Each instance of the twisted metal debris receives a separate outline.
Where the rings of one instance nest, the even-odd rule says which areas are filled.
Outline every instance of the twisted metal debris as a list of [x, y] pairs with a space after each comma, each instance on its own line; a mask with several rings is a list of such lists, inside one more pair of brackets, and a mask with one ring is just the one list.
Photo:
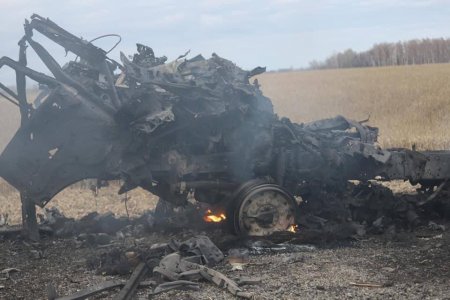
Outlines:
[[[121, 53], [121, 63], [109, 58], [106, 51], [70, 33], [48, 19], [34, 14], [25, 25], [25, 36], [19, 41], [19, 61], [6, 57], [0, 58], [0, 67], [8, 66], [16, 72], [17, 93], [0, 84], [9, 100], [20, 108], [22, 119], [21, 126], [0, 157], [0, 175], [21, 192], [25, 216], [33, 215], [34, 204], [43, 206], [68, 185], [87, 178], [103, 180], [123, 179], [120, 194], [140, 186], [177, 206], [186, 204], [188, 194], [193, 193], [196, 200], [226, 212], [233, 229], [239, 234], [262, 235], [286, 229], [295, 222], [296, 196], [302, 196], [312, 182], [338, 189], [349, 179], [366, 180], [377, 177], [382, 180], [403, 179], [421, 183], [426, 189], [441, 184], [450, 176], [450, 152], [419, 152], [402, 149], [383, 150], [376, 144], [378, 129], [340, 116], [305, 124], [296, 124], [275, 114], [270, 100], [261, 93], [258, 83], [250, 84], [250, 78], [266, 70], [259, 67], [247, 72], [229, 61], [214, 54], [207, 59], [200, 55], [190, 58], [184, 54], [169, 64], [166, 57], [157, 57], [151, 48], [137, 43], [137, 53], [129, 57]], [[35, 30], [78, 57], [61, 67], [42, 45], [32, 39]], [[26, 67], [26, 46], [31, 47], [51, 72], [50, 76]], [[30, 78], [44, 87], [34, 103], [27, 101], [25, 78]]]

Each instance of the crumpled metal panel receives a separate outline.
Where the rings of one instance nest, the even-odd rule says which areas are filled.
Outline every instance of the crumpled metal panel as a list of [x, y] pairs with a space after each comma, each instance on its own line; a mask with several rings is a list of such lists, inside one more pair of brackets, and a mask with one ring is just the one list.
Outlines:
[[79, 95], [75, 95], [72, 90], [61, 87], [53, 91], [45, 101], [35, 112], [27, 124], [19, 129], [0, 157], [0, 175], [38, 204], [43, 205], [64, 187], [82, 179], [101, 177], [107, 165], [107, 157], [117, 150], [114, 139], [116, 135], [114, 120], [108, 115], [86, 105], [86, 100]]
[[200, 235], [189, 239], [180, 244], [179, 250], [187, 256], [190, 254], [193, 255], [201, 255], [205, 260], [205, 264], [209, 266], [213, 266], [217, 264], [223, 260], [224, 256], [222, 252], [207, 236]]

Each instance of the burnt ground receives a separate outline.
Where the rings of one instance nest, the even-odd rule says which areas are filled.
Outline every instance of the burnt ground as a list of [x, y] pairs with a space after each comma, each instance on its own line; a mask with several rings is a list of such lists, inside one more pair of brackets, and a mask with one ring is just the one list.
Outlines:
[[[260, 277], [261, 283], [245, 286], [244, 290], [253, 294], [255, 299], [353, 299], [384, 299], [388, 298], [403, 299], [450, 299], [450, 231], [448, 222], [444, 231], [440, 228], [420, 227], [411, 232], [387, 233], [380, 235], [367, 235], [357, 239], [319, 245], [314, 249], [305, 249], [291, 253], [272, 253], [261, 255], [250, 255], [247, 265], [241, 270], [233, 270], [226, 261], [213, 268], [235, 279], [241, 276]], [[180, 232], [172, 233], [159, 232], [147, 233], [143, 232], [117, 236], [103, 246], [82, 244], [77, 238], [61, 238], [45, 237], [40, 244], [32, 244], [19, 239], [5, 239], [0, 242], [0, 269], [16, 268], [20, 271], [0, 275], [0, 299], [48, 299], [47, 286], [52, 285], [60, 295], [68, 295], [88, 286], [113, 279], [127, 279], [130, 275], [105, 275], [95, 269], [89, 268], [89, 261], [113, 249], [124, 251], [145, 251], [154, 243], [167, 242], [172, 238], [183, 240], [195, 235], [200, 232], [184, 230]], [[235, 299], [228, 292], [210, 283], [201, 282], [199, 291], [172, 291], [152, 297], [154, 299]], [[205, 233], [220, 247], [225, 250], [240, 243], [236, 238], [224, 235], [220, 230]], [[102, 293], [89, 299], [112, 299], [118, 289]], [[367, 283], [380, 285], [380, 287], [359, 287], [351, 283]], [[147, 299], [150, 289], [139, 289], [139, 297]]]
[[[297, 234], [284, 234], [265, 239], [275, 242], [287, 241], [292, 245], [315, 245], [281, 252], [265, 249], [265, 254], [250, 254], [242, 270], [233, 270], [227, 259], [213, 268], [235, 280], [241, 277], [260, 278], [260, 283], [241, 287], [255, 299], [352, 299], [450, 299], [450, 221], [437, 218], [438, 214], [425, 210], [411, 204], [421, 199], [413, 187], [400, 185], [389, 187], [403, 196], [397, 197], [383, 187], [375, 186], [353, 190], [348, 198], [335, 197], [331, 194], [322, 195], [329, 209], [324, 209], [324, 204], [312, 208], [316, 220], [322, 221], [327, 219], [324, 226], [316, 226], [314, 222], [305, 227], [301, 225]], [[59, 296], [69, 295], [86, 288], [110, 280], [127, 280], [134, 268], [137, 256], [145, 257], [152, 245], [169, 242], [173, 240], [183, 241], [199, 234], [207, 235], [226, 255], [234, 249], [251, 248], [252, 242], [228, 234], [218, 227], [192, 221], [202, 219], [198, 210], [181, 211], [166, 219], [166, 223], [161, 228], [152, 210], [131, 222], [122, 216], [115, 218], [111, 215], [91, 213], [84, 217], [72, 219], [59, 215], [57, 210], [51, 210], [46, 222], [53, 220], [54, 235], [44, 237], [40, 243], [27, 242], [16, 236], [8, 237], [0, 236], [0, 299], [49, 299], [49, 290], [55, 290]], [[200, 291], [171, 291], [151, 297], [155, 299], [235, 299], [229, 292], [208, 282], [200, 282]], [[118, 288], [97, 295], [88, 299], [112, 299], [118, 292]], [[343, 220], [349, 218], [348, 204], [353, 204], [352, 222], [336, 222], [337, 218]], [[151, 287], [139, 289], [138, 296], [147, 300]], [[175, 223], [183, 223], [184, 228], [167, 226]], [[348, 205], [344, 207], [337, 204], [343, 201]], [[444, 204], [450, 196], [443, 195]], [[366, 287], [357, 285], [369, 284], [375, 287]], [[308, 215], [308, 211], [302, 210], [303, 215]], [[392, 207], [392, 203], [403, 204]], [[18, 269], [7, 272], [8, 268]]]

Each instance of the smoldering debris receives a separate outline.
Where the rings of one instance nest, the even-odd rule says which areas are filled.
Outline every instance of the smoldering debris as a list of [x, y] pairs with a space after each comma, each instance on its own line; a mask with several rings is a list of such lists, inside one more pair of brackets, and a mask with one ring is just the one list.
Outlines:
[[[146, 281], [151, 283], [152, 288], [149, 293], [149, 297], [175, 289], [190, 290], [200, 290], [198, 281], [205, 281], [210, 282], [238, 297], [245, 298], [250, 298], [251, 294], [245, 293], [240, 286], [247, 284], [258, 284], [260, 280], [248, 278], [238, 283], [212, 268], [223, 261], [224, 255], [208, 237], [199, 235], [182, 242], [172, 240], [167, 243], [156, 244], [141, 251], [140, 255], [132, 256], [136, 263], [133, 271], [128, 281], [124, 283], [114, 281], [107, 284], [102, 284], [94, 288], [90, 287], [71, 296], [62, 297], [56, 299], [82, 299], [88, 294], [90, 295], [120, 286], [122, 287], [115, 299], [132, 299], [138, 287], [148, 286], [141, 284], [149, 272], [151, 279]], [[108, 262], [101, 258], [102, 264], [99, 268], [103, 274], [108, 271], [104, 268], [105, 264], [114, 265], [116, 269], [126, 264], [130, 266], [134, 262], [117, 248], [114, 253], [110, 252]], [[127, 271], [123, 273], [111, 273], [111, 275], [120, 274], [128, 274], [132, 268], [128, 267]], [[117, 260], [109, 260], [113, 255], [122, 258]]]
[[[189, 196], [212, 207], [213, 220], [226, 218], [235, 234], [262, 236], [285, 230], [295, 223], [296, 197], [302, 197], [309, 205], [339, 207], [338, 203], [323, 203], [315, 191], [345, 192], [348, 180], [366, 181], [376, 178], [383, 180], [402, 179], [421, 184], [430, 195], [422, 205], [432, 202], [441, 191], [450, 175], [450, 153], [445, 151], [418, 151], [406, 149], [381, 149], [377, 143], [378, 129], [342, 116], [301, 124], [275, 115], [270, 99], [262, 94], [257, 81], [251, 82], [252, 77], [264, 72], [265, 68], [257, 67], [249, 71], [243, 70], [232, 62], [213, 53], [208, 59], [200, 55], [190, 57], [187, 53], [168, 63], [166, 56], [158, 57], [150, 47], [137, 43], [137, 53], [129, 56], [121, 52], [120, 62], [108, 57], [107, 52], [65, 30], [50, 20], [34, 14], [25, 24], [24, 35], [19, 44], [20, 56], [18, 62], [6, 57], [0, 58], [0, 67], [10, 66], [22, 80], [18, 80], [17, 93], [0, 85], [19, 108], [22, 119], [20, 128], [0, 156], [0, 175], [20, 191], [24, 215], [24, 229], [34, 238], [39, 238], [34, 217], [35, 205], [44, 206], [63, 188], [82, 179], [94, 178], [99, 181], [122, 179], [120, 194], [141, 186], [175, 207], [189, 206]], [[44, 47], [32, 38], [36, 31], [78, 57], [61, 67]], [[31, 47], [51, 72], [51, 77], [26, 67], [26, 46]], [[26, 100], [26, 76], [44, 86], [36, 102], [31, 104]], [[393, 217], [384, 212], [366, 226], [385, 228]], [[321, 224], [331, 219], [325, 211], [309, 216]], [[408, 220], [418, 219], [413, 209], [405, 208]], [[119, 221], [114, 220], [104, 231], [114, 231]], [[351, 214], [360, 214], [357, 203], [353, 203]], [[168, 208], [161, 205], [160, 214]], [[363, 216], [354, 216], [358, 222]]]
[[[321, 250], [323, 246], [328, 247], [336, 241], [365, 237], [356, 233], [355, 224], [365, 229], [367, 234], [380, 233], [389, 234], [390, 225], [395, 223], [397, 232], [409, 229], [408, 213], [404, 208], [393, 212], [383, 201], [396, 203], [401, 197], [380, 186], [376, 187], [358, 186], [351, 185], [346, 192], [335, 196], [341, 200], [335, 202], [346, 205], [336, 207], [334, 216], [328, 209], [305, 205], [303, 214], [310, 222], [300, 223], [297, 232], [283, 231], [264, 237], [239, 237], [232, 235], [224, 235], [223, 230], [206, 231], [206, 236], [187, 230], [187, 226], [171, 232], [163, 227], [146, 227], [145, 231], [138, 230], [148, 218], [144, 217], [128, 221], [123, 227], [113, 226], [118, 232], [99, 233], [111, 222], [121, 224], [121, 219], [108, 214], [104, 215], [92, 214], [79, 220], [68, 219], [69, 228], [88, 230], [88, 232], [70, 231], [75, 235], [66, 235], [65, 238], [72, 240], [75, 247], [92, 249], [91, 255], [86, 256], [85, 264], [78, 267], [108, 277], [109, 281], [96, 285], [83, 287], [78, 286], [78, 292], [72, 295], [55, 299], [82, 299], [88, 295], [92, 296], [100, 293], [104, 296], [120, 299], [128, 299], [137, 293], [151, 297], [177, 290], [195, 291], [205, 289], [205, 285], [214, 285], [230, 294], [245, 298], [252, 297], [247, 291], [250, 285], [264, 285], [266, 278], [256, 277], [242, 277], [240, 273], [258, 263], [264, 264], [264, 259], [259, 261], [260, 257], [274, 256], [279, 257], [280, 263], [289, 266], [307, 261], [310, 254]], [[42, 218], [42, 224], [51, 228], [56, 232], [65, 226], [63, 214], [56, 209], [49, 209]], [[438, 234], [447, 229], [441, 226], [438, 220], [432, 221], [424, 218], [420, 214], [420, 222], [415, 224], [434, 231]], [[148, 244], [144, 242], [146, 236], [157, 234], [160, 243]], [[387, 226], [379, 227], [379, 218], [386, 213]], [[35, 246], [30, 245], [30, 249], [42, 251], [45, 260], [45, 249], [37, 248], [37, 242]], [[201, 215], [197, 215], [198, 220], [205, 223], [205, 231], [212, 224], [203, 221]], [[324, 202], [330, 199], [331, 194], [321, 193]], [[176, 238], [170, 238], [177, 232], [184, 232]], [[166, 218], [172, 222], [179, 225], [173, 218]], [[251, 258], [259, 258], [255, 261], [249, 263]], [[190, 236], [180, 240], [179, 236]], [[364, 223], [364, 220], [375, 221]], [[58, 287], [54, 291], [58, 295]]]
[[[336, 191], [317, 188], [309, 191], [307, 200], [300, 202], [296, 219], [297, 231], [276, 231], [267, 237], [273, 242], [278, 243], [290, 241], [296, 244], [310, 244], [321, 245], [361, 238], [367, 235], [380, 234], [393, 234], [414, 230], [420, 227], [438, 228], [435, 230], [447, 230], [441, 223], [448, 213], [448, 205], [446, 188], [442, 190], [440, 195], [434, 197], [433, 201], [422, 204], [424, 199], [429, 198], [429, 193], [419, 192], [415, 194], [395, 194], [388, 188], [376, 182], [371, 181], [367, 183], [349, 183], [344, 191]], [[79, 247], [93, 247], [109, 245], [114, 238], [141, 237], [151, 233], [159, 232], [168, 234], [187, 229], [214, 233], [215, 229], [224, 232], [229, 231], [229, 224], [224, 220], [218, 223], [206, 222], [203, 217], [208, 208], [201, 204], [197, 206], [193, 204], [177, 209], [165, 201], [160, 201], [154, 210], [148, 211], [138, 218], [130, 219], [123, 217], [117, 217], [110, 213], [100, 214], [93, 212], [77, 220], [65, 217], [56, 207], [45, 208], [43, 214], [39, 216], [39, 228], [42, 235], [46, 235], [65, 238], [75, 237]], [[2, 226], [0, 230], [2, 238], [17, 238], [20, 231], [19, 227]], [[229, 241], [222, 241], [232, 247], [241, 239], [236, 238]]]
[[431, 220], [445, 220], [449, 207], [445, 191], [431, 203], [422, 206], [423, 200], [429, 198], [429, 193], [418, 192], [414, 194], [395, 194], [387, 187], [375, 181], [348, 183], [346, 190], [342, 192], [329, 191], [317, 189], [310, 191], [309, 200], [301, 204], [301, 212], [298, 217], [299, 227], [320, 232], [321, 240], [338, 239], [355, 236], [361, 237], [367, 234], [382, 234], [387, 233], [394, 234], [398, 232], [411, 231], [419, 227], [427, 226]]

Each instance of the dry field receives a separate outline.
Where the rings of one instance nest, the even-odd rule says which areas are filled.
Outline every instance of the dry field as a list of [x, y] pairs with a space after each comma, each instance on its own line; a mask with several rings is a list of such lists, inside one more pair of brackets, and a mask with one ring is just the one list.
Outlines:
[[369, 125], [380, 127], [380, 142], [383, 147], [410, 147], [414, 144], [420, 149], [450, 149], [450, 64], [430, 65], [332, 70], [326, 70], [280, 73], [268, 73], [258, 77], [264, 93], [272, 99], [277, 113], [281, 116], [286, 116], [297, 122], [305, 122], [333, 116], [340, 114], [356, 120], [364, 120], [370, 116]]
[[[297, 122], [305, 122], [341, 114], [360, 121], [370, 116], [369, 124], [380, 128], [380, 142], [383, 147], [410, 147], [414, 144], [420, 149], [450, 149], [450, 64], [432, 65], [355, 69], [309, 71], [265, 74], [258, 77], [264, 93], [272, 99], [277, 113], [281, 116], [286, 116]], [[74, 188], [64, 190], [48, 206], [57, 206], [69, 217], [79, 217], [92, 210], [109, 211], [122, 215], [127, 214], [122, 199], [114, 193], [118, 189], [117, 185], [101, 190], [97, 198], [91, 191]], [[18, 128], [19, 118], [17, 109], [5, 101], [0, 101], [0, 151]], [[20, 219], [18, 193], [0, 182], [0, 213], [9, 213], [11, 223], [19, 223]], [[155, 198], [144, 191], [139, 190], [129, 194], [131, 198], [128, 203], [130, 214], [135, 215], [154, 206]]]
[[[95, 211], [101, 214], [108, 212], [112, 212], [118, 215], [127, 216], [127, 209], [130, 217], [137, 217], [147, 210], [153, 209], [157, 202], [157, 197], [142, 189], [136, 189], [126, 194], [127, 200], [125, 204], [125, 195], [118, 195], [119, 185], [114, 183], [108, 187], [100, 189], [97, 195], [88, 188], [83, 188], [76, 184], [60, 192], [46, 207], [56, 207], [68, 217], [76, 218], [80, 218], [90, 212]], [[20, 200], [18, 192], [2, 180], [0, 183], [0, 214], [8, 214], [8, 224], [19, 224], [21, 221]], [[42, 214], [42, 209], [38, 208], [37, 213]]]

